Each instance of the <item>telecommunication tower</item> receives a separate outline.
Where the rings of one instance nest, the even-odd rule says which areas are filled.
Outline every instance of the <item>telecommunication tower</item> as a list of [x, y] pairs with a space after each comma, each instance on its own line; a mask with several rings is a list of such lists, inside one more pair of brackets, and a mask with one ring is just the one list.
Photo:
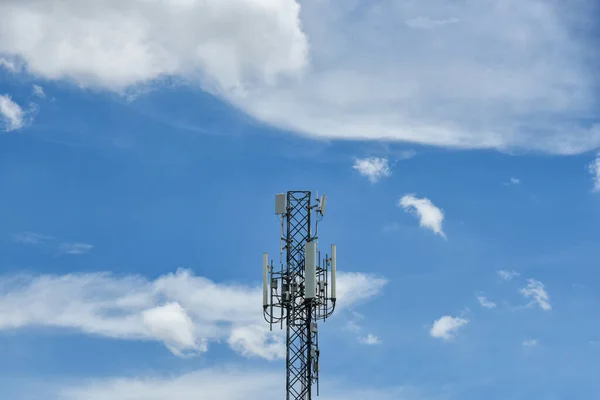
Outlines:
[[316, 197], [316, 204], [311, 204], [311, 191], [288, 191], [287, 193], [277, 194], [275, 201], [275, 213], [280, 217], [280, 266], [278, 270], [274, 269], [273, 260], [269, 261], [267, 253], [263, 253], [263, 313], [272, 330], [274, 324], [286, 329], [286, 400], [312, 400], [312, 386], [316, 384], [316, 394], [319, 395], [319, 355], [317, 321], [327, 319], [334, 311], [336, 302], [336, 244], [331, 244], [331, 253], [322, 259], [318, 244], [318, 224], [325, 214], [327, 196]]

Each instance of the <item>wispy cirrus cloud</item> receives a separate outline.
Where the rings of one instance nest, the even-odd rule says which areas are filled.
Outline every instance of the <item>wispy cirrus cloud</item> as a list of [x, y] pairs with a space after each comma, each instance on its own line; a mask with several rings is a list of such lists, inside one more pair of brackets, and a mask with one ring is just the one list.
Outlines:
[[458, 23], [461, 21], [457, 18], [453, 18], [441, 19], [438, 20], [420, 16], [406, 21], [405, 22], [406, 25], [412, 28], [419, 29], [431, 29], [442, 26], [452, 24]]
[[443, 230], [443, 226], [444, 214], [442, 210], [436, 206], [427, 198], [418, 198], [413, 194], [409, 194], [404, 196], [398, 201], [397, 205], [406, 211], [415, 215], [419, 218], [419, 223], [421, 227], [428, 229], [445, 239], [447, 238]]
[[59, 243], [58, 250], [58, 254], [76, 255], [80, 255], [89, 253], [95, 247], [91, 244], [86, 243], [70, 242]]
[[53, 239], [53, 237], [33, 232], [26, 231], [21, 233], [12, 234], [11, 237], [15, 242], [23, 244], [30, 244], [35, 245], [43, 243]]

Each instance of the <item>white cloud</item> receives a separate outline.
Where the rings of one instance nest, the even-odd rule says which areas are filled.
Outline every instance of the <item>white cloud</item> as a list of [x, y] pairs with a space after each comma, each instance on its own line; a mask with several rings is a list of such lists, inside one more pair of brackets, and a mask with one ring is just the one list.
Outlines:
[[496, 308], [497, 304], [493, 302], [488, 300], [485, 296], [477, 296], [477, 299], [480, 305], [485, 308]]
[[593, 161], [588, 165], [588, 169], [591, 175], [592, 175], [593, 183], [593, 191], [596, 192], [600, 192], [600, 152]]
[[416, 152], [415, 150], [410, 149], [408, 150], [404, 150], [400, 151], [397, 155], [397, 158], [401, 160], [407, 160], [415, 157], [417, 153]]
[[77, 255], [86, 254], [92, 250], [94, 246], [90, 244], [84, 243], [61, 243], [58, 248], [58, 252], [61, 254]]
[[443, 231], [442, 226], [444, 218], [444, 214], [442, 210], [434, 205], [428, 198], [417, 198], [414, 194], [409, 194], [402, 197], [398, 202], [398, 206], [403, 208], [406, 211], [414, 214], [418, 216], [420, 220], [420, 226], [429, 229], [435, 233], [446, 239], [446, 235]]
[[382, 343], [379, 337], [369, 333], [367, 336], [361, 338], [360, 341], [362, 343], [368, 345], [378, 345]]
[[147, 327], [151, 335], [159, 340], [163, 341], [168, 348], [174, 353], [178, 355], [183, 355], [185, 350], [198, 350], [207, 351], [206, 343], [199, 344], [196, 340], [194, 331], [195, 329], [193, 322], [185, 310], [176, 302], [171, 302], [161, 306], [145, 310], [141, 314], [143, 324]]
[[20, 129], [25, 125], [25, 113], [19, 105], [13, 101], [11, 97], [7, 95], [0, 95], [0, 121], [4, 126], [4, 130], [8, 132]]
[[382, 178], [391, 176], [391, 172], [388, 159], [384, 158], [372, 157], [361, 159], [357, 159], [352, 167], [355, 169], [363, 176], [367, 177], [372, 183], [375, 183], [382, 179]]
[[431, 337], [436, 338], [440, 338], [447, 341], [452, 340], [455, 336], [458, 330], [470, 322], [466, 319], [458, 317], [447, 316], [443, 316], [434, 322], [430, 332]]
[[430, 18], [424, 17], [417, 17], [410, 20], [405, 21], [406, 25], [412, 28], [419, 29], [431, 29], [445, 25], [458, 23], [460, 20], [456, 18], [451, 18], [440, 20], [435, 20]]
[[[259, 86], [272, 84], [281, 76], [296, 76], [308, 63], [308, 41], [301, 29], [299, 17], [300, 6], [293, 0], [271, 1], [235, 0], [224, 2], [217, 0], [170, 0], [158, 2], [146, 2], [135, 0], [98, 2], [91, 8], [76, 0], [58, 1], [51, 0], [51, 5], [33, 0], [3, 2], [0, 6], [0, 53], [19, 56], [27, 62], [27, 68], [31, 73], [49, 79], [69, 79], [81, 85], [121, 90], [129, 86], [151, 81], [169, 75], [179, 76], [203, 82], [208, 88], [243, 95], [245, 84]], [[32, 31], [31, 26], [40, 27]]]
[[30, 244], [37, 245], [52, 239], [52, 237], [45, 235], [33, 232], [21, 232], [16, 234], [11, 235], [12, 239], [16, 242], [24, 244]]
[[528, 279], [528, 285], [524, 288], [520, 289], [521, 294], [526, 297], [532, 299], [531, 305], [537, 304], [544, 310], [549, 312], [552, 308], [550, 302], [549, 296], [541, 282], [534, 279]]
[[[268, 359], [281, 358], [284, 354], [283, 349], [282, 332], [278, 330], [270, 332], [262, 317], [261, 289], [256, 287], [218, 284], [204, 278], [195, 276], [190, 271], [181, 269], [174, 273], [161, 276], [151, 282], [140, 276], [124, 276], [120, 277], [105, 273], [0, 277], [0, 331], [34, 327], [54, 327], [73, 330], [92, 335], [131, 340], [149, 340], [162, 342], [176, 355], [185, 355], [206, 351], [210, 342], [225, 340], [235, 350], [247, 356], [256, 356]], [[338, 280], [338, 306], [341, 310], [377, 294], [386, 280], [359, 273], [340, 273]]]
[[33, 84], [33, 94], [38, 97], [43, 98], [46, 96], [44, 90], [41, 86]]
[[350, 306], [371, 298], [380, 293], [383, 288], [387, 283], [387, 279], [369, 274], [354, 272], [347, 272], [342, 274], [338, 273], [337, 278], [337, 302], [336, 309], [343, 309]]
[[271, 360], [285, 358], [286, 353], [285, 346], [285, 338], [281, 335], [273, 334], [270, 332], [266, 323], [237, 326], [232, 329], [227, 340], [228, 343], [232, 349], [247, 357], [256, 356]]
[[[217, 368], [202, 369], [180, 375], [131, 377], [125, 378], [101, 378], [94, 380], [74, 383], [66, 386], [60, 386], [50, 389], [51, 398], [58, 400], [166, 400], [174, 399], [183, 400], [237, 400], [250, 399], [273, 400], [280, 399], [285, 392], [284, 381], [285, 377], [280, 370], [245, 368], [230, 365]], [[334, 400], [357, 400], [362, 399], [381, 400], [416, 399], [433, 398], [422, 394], [420, 390], [408, 387], [388, 388], [358, 388], [354, 385], [343, 380], [334, 384], [321, 380], [321, 395], [323, 399]]]
[[520, 276], [520, 275], [517, 271], [511, 270], [499, 270], [498, 269], [497, 274], [500, 278], [501, 279], [505, 281], [509, 281], [516, 277]]
[[371, 333], [363, 334], [364, 329], [360, 321], [364, 321], [364, 316], [356, 311], [350, 310], [351, 317], [346, 322], [345, 329], [357, 335], [357, 339], [359, 343], [367, 345], [378, 345], [382, 343], [381, 339], [375, 335]]
[[91, 8], [76, 0], [11, 0], [0, 3], [0, 52], [6, 60], [23, 59], [30, 73], [48, 79], [68, 79], [79, 84], [120, 91], [170, 75], [193, 84], [199, 84], [259, 120], [313, 136], [352, 139], [386, 139], [465, 148], [524, 148], [559, 153], [579, 153], [600, 145], [600, 124], [583, 125], [595, 113], [597, 77], [591, 59], [598, 53], [594, 43], [583, 40], [579, 32], [581, 26], [594, 26], [593, 1], [564, 2], [500, 0], [369, 2], [327, 2], [316, 0], [299, 1], [247, 0], [168, 0], [157, 2], [130, 0], [96, 2]]
[[164, 400], [170, 399], [189, 400], [196, 400], [200, 397], [204, 400], [240, 400], [249, 398], [258, 399], [274, 399], [284, 388], [282, 384], [281, 374], [272, 371], [250, 370], [243, 370], [232, 368], [223, 367], [219, 368], [200, 370], [182, 375], [165, 377], [116, 378], [100, 379], [90, 382], [82, 382], [59, 389], [57, 397], [58, 400]]
[[0, 57], [0, 68], [3, 68], [11, 72], [16, 72], [19, 68], [18, 64], [14, 61], [3, 57]]
[[519, 178], [511, 177], [509, 181], [505, 184], [510, 185], [517, 185], [521, 183], [520, 179]]
[[537, 345], [538, 344], [538, 340], [534, 339], [527, 339], [522, 342], [522, 346], [527, 347], [532, 347]]

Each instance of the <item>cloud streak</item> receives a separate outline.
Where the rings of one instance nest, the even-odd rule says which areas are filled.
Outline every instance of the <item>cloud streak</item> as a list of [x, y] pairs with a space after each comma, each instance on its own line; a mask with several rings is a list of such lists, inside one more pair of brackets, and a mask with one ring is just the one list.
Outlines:
[[94, 247], [92, 244], [72, 242], [72, 243], [67, 242], [59, 244], [58, 249], [58, 254], [77, 255], [81, 255], [89, 253]]
[[[0, 278], [0, 331], [22, 329], [28, 327], [53, 327], [73, 330], [84, 334], [128, 340], [160, 341], [176, 355], [185, 356], [207, 351], [209, 343], [224, 340], [236, 351], [246, 356], [276, 359], [285, 355], [282, 333], [278, 331], [270, 332], [261, 315], [261, 289], [257, 287], [219, 284], [202, 277], [194, 276], [191, 271], [181, 269], [173, 273], [161, 276], [152, 281], [136, 275], [118, 277], [108, 273], [71, 274], [63, 275], [24, 275]], [[338, 306], [342, 309], [366, 300], [379, 292], [385, 283], [383, 279], [364, 274], [340, 272], [338, 280]]]
[[[281, 398], [281, 394], [285, 392], [284, 382], [280, 371], [244, 368], [234, 365], [228, 365], [223, 367], [201, 369], [183, 374], [172, 374], [168, 376], [155, 376], [149, 375], [137, 377], [117, 378], [100, 378], [85, 382], [79, 382], [51, 389], [54, 400], [169, 400], [175, 398], [179, 400], [197, 400], [200, 392], [202, 400], [238, 400], [249, 399], [276, 400]], [[327, 393], [326, 398], [330, 400], [356, 400], [368, 398], [374, 400], [417, 399], [431, 398], [431, 396], [422, 395], [419, 390], [407, 387], [382, 387], [362, 388], [343, 381], [333, 384], [326, 381], [321, 383], [322, 390]]]
[[27, 232], [22, 232], [11, 235], [13, 241], [23, 244], [27, 244], [36, 245], [41, 244], [54, 238], [49, 236], [33, 232]]
[[593, 192], [600, 192], [600, 152], [596, 157], [588, 166], [588, 170], [590, 174], [592, 177], [593, 185], [593, 189], [592, 187]]

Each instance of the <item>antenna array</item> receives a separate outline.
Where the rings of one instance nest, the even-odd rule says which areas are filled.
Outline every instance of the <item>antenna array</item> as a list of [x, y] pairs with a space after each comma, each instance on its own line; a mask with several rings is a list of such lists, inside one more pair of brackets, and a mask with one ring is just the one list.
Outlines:
[[[316, 204], [311, 205], [311, 191], [290, 191], [276, 195], [275, 210], [280, 219], [280, 266], [276, 271], [266, 252], [263, 256], [263, 313], [272, 331], [273, 325], [279, 324], [281, 329], [286, 328], [286, 400], [310, 400], [312, 396], [312, 385], [316, 384], [316, 394], [319, 395], [319, 368], [318, 321], [327, 319], [334, 312], [336, 301], [336, 246], [331, 244], [331, 254], [321, 258], [321, 253], [318, 247], [318, 225], [324, 214], [326, 202], [326, 195], [316, 199]], [[311, 230], [313, 221], [315, 229]]]

